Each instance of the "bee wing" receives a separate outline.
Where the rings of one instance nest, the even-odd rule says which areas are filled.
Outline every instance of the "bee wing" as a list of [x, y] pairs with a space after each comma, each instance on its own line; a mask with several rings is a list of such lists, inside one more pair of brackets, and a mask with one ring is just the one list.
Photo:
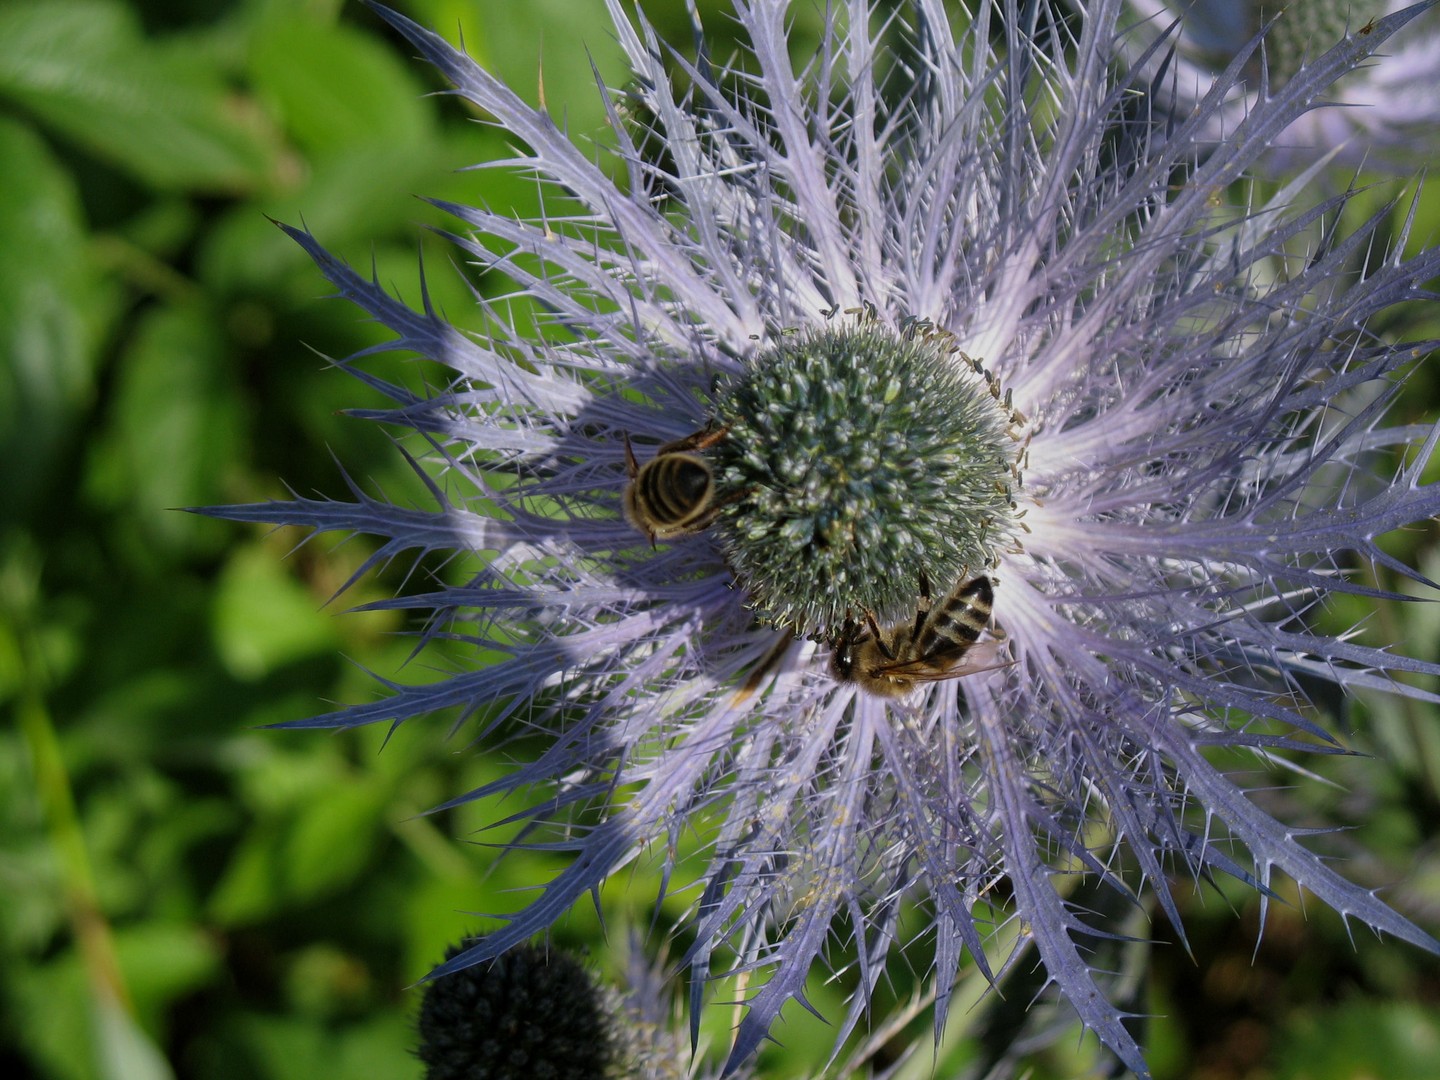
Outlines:
[[1017, 661], [1002, 658], [1001, 652], [1005, 643], [1001, 641], [983, 641], [957, 651], [921, 659], [881, 664], [871, 668], [869, 674], [874, 677], [893, 677], [922, 682], [938, 682], [987, 671], [1013, 666]]
[[794, 629], [787, 629], [776, 640], [774, 644], [755, 664], [746, 681], [739, 690], [732, 695], [731, 706], [735, 707], [740, 705], [758, 689], [766, 677], [775, 672], [786, 655], [795, 636]]

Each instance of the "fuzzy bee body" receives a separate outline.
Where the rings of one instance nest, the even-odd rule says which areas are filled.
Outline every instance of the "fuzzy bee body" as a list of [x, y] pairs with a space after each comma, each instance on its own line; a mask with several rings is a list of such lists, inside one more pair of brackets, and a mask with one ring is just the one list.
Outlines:
[[630, 480], [622, 496], [622, 509], [627, 521], [650, 538], [651, 543], [701, 531], [714, 521], [719, 509], [715, 496], [714, 474], [711, 465], [697, 451], [708, 448], [723, 438], [726, 429], [713, 429], [708, 427], [683, 439], [661, 446], [654, 457], [641, 466], [636, 460], [627, 435], [625, 442], [627, 466]]
[[956, 678], [994, 667], [977, 653], [976, 644], [991, 618], [995, 588], [990, 577], [984, 575], [962, 581], [946, 598], [936, 604], [920, 607], [913, 623], [897, 625], [884, 632], [870, 619], [843, 632], [834, 646], [831, 661], [832, 674], [840, 681], [854, 683], [869, 693], [883, 697], [900, 697], [920, 684]]

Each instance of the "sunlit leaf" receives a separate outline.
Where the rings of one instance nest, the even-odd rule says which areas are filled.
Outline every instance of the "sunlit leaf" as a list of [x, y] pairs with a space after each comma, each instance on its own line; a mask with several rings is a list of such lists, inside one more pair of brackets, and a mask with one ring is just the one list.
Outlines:
[[103, 0], [33, 0], [0, 8], [0, 94], [87, 151], [118, 166], [156, 188], [238, 192], [256, 189], [270, 177], [278, 161], [279, 144], [262, 115], [228, 86], [214, 60], [187, 47], [158, 44], [143, 37], [128, 6]]

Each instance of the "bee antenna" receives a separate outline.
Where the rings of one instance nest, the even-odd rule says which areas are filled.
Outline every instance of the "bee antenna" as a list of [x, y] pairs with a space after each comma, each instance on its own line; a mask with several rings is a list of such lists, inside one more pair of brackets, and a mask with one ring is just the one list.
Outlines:
[[638, 463], [633, 452], [631, 441], [628, 432], [622, 432], [626, 459], [627, 474], [632, 481], [638, 474], [639, 470]]

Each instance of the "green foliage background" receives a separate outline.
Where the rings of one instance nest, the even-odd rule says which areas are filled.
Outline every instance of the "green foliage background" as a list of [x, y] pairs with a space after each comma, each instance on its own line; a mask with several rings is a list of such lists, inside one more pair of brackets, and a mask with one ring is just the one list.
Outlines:
[[[351, 307], [324, 299], [328, 285], [266, 216], [310, 227], [326, 245], [417, 303], [422, 259], [434, 304], [462, 324], [473, 299], [448, 250], [422, 228], [446, 222], [416, 194], [537, 212], [533, 182], [459, 167], [505, 155], [505, 136], [465, 112], [368, 10], [336, 0], [241, 0], [204, 6], [179, 0], [0, 2], [0, 704], [9, 718], [0, 734], [0, 1070], [54, 1080], [401, 1078], [421, 1073], [411, 1054], [415, 983], [455, 937], [486, 925], [468, 912], [512, 910], [560, 865], [542, 853], [492, 860], [512, 827], [479, 830], [518, 808], [478, 803], [428, 817], [424, 811], [499, 774], [508, 761], [479, 752], [446, 719], [341, 735], [258, 730], [380, 692], [370, 672], [421, 680], [444, 656], [415, 657], [394, 613], [341, 613], [443, 567], [388, 566], [334, 598], [372, 549], [365, 540], [250, 530], [177, 512], [175, 508], [345, 490], [341, 467], [365, 490], [423, 504], [424, 491], [383, 431], [340, 414], [378, 401], [325, 363], [384, 338]], [[1277, 904], [1257, 954], [1255, 897], [1205, 886], [1189, 898], [1193, 962], [1160, 924], [1136, 929], [1163, 942], [1137, 951], [1136, 1002], [1157, 1015], [1147, 1035], [1160, 1077], [1440, 1076], [1440, 983], [1433, 958], [1360, 936], [1353, 949], [1333, 913]], [[1436, 850], [1440, 733], [1433, 710], [1383, 703], [1353, 710], [1353, 746], [1377, 756], [1320, 761], [1324, 778], [1281, 795], [1308, 824], [1364, 823], [1341, 839], [1351, 875], [1373, 886], [1403, 880], [1386, 897], [1432, 931], [1440, 929], [1440, 864]], [[615, 86], [624, 72], [601, 2], [416, 0], [397, 7], [458, 41], [533, 101], [539, 98], [579, 136], [604, 130], [590, 62]], [[874, 1058], [883, 1063], [909, 1042], [920, 1047], [904, 1075], [955, 1075], [1003, 1041], [1034, 989], [1022, 984], [968, 1012], [963, 999], [937, 1058], [920, 1008]], [[604, 891], [608, 934], [591, 908], [576, 910], [553, 935], [621, 986], [627, 922], [646, 924], [659, 879], [650, 865]], [[762, 1062], [767, 1077], [815, 1076], [828, 1056], [829, 1030], [793, 1007]], [[1369, 631], [1434, 660], [1440, 616], [1416, 604], [1372, 617]], [[1075, 1033], [1029, 1061], [1038, 1076], [1102, 1075], [1107, 1060]], [[688, 41], [681, 5], [653, 3], [649, 12], [674, 41]], [[1396, 540], [1437, 577], [1434, 530]], [[403, 357], [377, 357], [376, 370], [415, 386], [428, 376]], [[1413, 382], [1410, 420], [1436, 414], [1431, 374]], [[816, 982], [812, 998], [825, 1015], [841, 1016], [844, 987]], [[711, 1049], [722, 1048], [731, 1014], [719, 1007], [706, 1014]], [[900, 963], [885, 996], [909, 1003], [915, 981]], [[699, 4], [715, 37], [733, 32], [717, 1]], [[813, 38], [819, 15], [800, 11], [797, 49]], [[685, 894], [666, 902], [661, 920], [684, 912]], [[1335, 612], [1342, 627], [1366, 612]]]

